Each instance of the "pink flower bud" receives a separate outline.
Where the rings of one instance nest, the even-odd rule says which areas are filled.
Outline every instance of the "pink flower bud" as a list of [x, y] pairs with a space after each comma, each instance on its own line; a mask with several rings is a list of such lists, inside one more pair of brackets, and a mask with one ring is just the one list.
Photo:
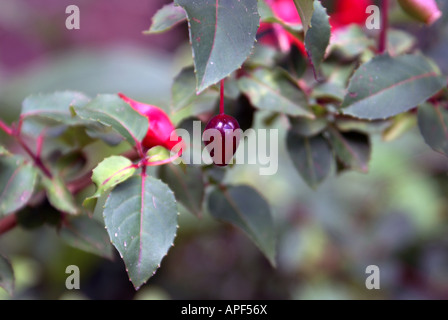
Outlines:
[[439, 9], [435, 0], [398, 0], [399, 3], [403, 10], [411, 16], [419, 21], [429, 25], [433, 24], [437, 20], [442, 16], [442, 12]]
[[149, 149], [156, 146], [162, 146], [169, 150], [173, 150], [171, 149], [183, 140], [179, 137], [173, 135], [174, 141], [170, 140], [171, 135], [175, 129], [175, 128], [167, 114], [163, 110], [156, 106], [142, 103], [131, 99], [120, 93], [119, 94], [120, 98], [131, 106], [135, 110], [148, 118], [149, 125], [147, 133], [141, 144], [145, 147]]

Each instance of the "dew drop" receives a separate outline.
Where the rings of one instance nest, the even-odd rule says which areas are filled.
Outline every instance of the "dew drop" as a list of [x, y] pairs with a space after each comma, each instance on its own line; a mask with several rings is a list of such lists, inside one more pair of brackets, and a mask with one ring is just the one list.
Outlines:
[[116, 238], [118, 235], [117, 233], [114, 234]]

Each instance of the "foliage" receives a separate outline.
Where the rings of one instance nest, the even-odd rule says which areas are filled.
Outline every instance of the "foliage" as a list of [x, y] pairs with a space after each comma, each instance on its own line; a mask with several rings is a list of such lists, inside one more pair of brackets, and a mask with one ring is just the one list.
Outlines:
[[[233, 107], [240, 120], [251, 127], [256, 113], [267, 112], [272, 120], [282, 115], [288, 127], [285, 143], [292, 164], [309, 187], [316, 190], [331, 174], [352, 171], [367, 173], [372, 153], [372, 125], [378, 125], [380, 135], [396, 138], [417, 123], [425, 142], [438, 153], [448, 156], [446, 80], [436, 63], [415, 48], [413, 36], [403, 31], [390, 31], [388, 40], [389, 52], [379, 52], [376, 38], [382, 39], [351, 23], [332, 31], [330, 14], [320, 1], [290, 0], [304, 24], [286, 22], [263, 0], [210, 0], [192, 1], [176, 0], [156, 13], [147, 34], [162, 33], [187, 20], [194, 65], [185, 67], [172, 82], [173, 110], [178, 114], [187, 113], [179, 127], [192, 128], [193, 118], [214, 110], [218, 97], [216, 84], [226, 78], [225, 104]], [[15, 217], [20, 225], [27, 225], [30, 210], [34, 212], [33, 221], [49, 222], [40, 207], [51, 207], [57, 212], [54, 224], [63, 240], [70, 245], [106, 258], [113, 257], [111, 243], [123, 259], [130, 279], [137, 290], [151, 278], [174, 243], [177, 234], [179, 205], [199, 218], [205, 213], [220, 221], [232, 224], [244, 232], [275, 267], [278, 230], [269, 202], [252, 186], [223, 182], [222, 172], [207, 165], [176, 165], [172, 163], [181, 154], [167, 155], [164, 148], [147, 149], [142, 143], [149, 133], [156, 134], [157, 121], [136, 110], [120, 94], [101, 94], [93, 98], [79, 92], [65, 91], [31, 96], [24, 100], [20, 118], [10, 126], [0, 120], [0, 127], [9, 137], [0, 149], [0, 222]], [[282, 29], [292, 38], [289, 47], [265, 44], [259, 23]], [[13, 293], [14, 274], [8, 260], [0, 255], [0, 286]], [[88, 145], [110, 145], [109, 153], [98, 159]], [[103, 219], [96, 220], [89, 217], [99, 213]], [[207, 99], [213, 101], [204, 108], [202, 104]], [[87, 189], [92, 193], [80, 197]]]

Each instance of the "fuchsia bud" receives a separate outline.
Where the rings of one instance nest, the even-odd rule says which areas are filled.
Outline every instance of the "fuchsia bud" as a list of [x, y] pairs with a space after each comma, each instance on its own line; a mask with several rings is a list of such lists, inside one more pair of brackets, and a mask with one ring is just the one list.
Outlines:
[[435, 0], [397, 0], [404, 11], [414, 18], [428, 25], [432, 24], [442, 16], [442, 12], [439, 9]]
[[156, 146], [161, 146], [169, 150], [173, 150], [171, 149], [183, 140], [175, 135], [173, 136], [174, 140], [170, 140], [171, 135], [175, 129], [175, 128], [167, 114], [163, 110], [156, 106], [145, 104], [131, 99], [120, 93], [119, 94], [120, 98], [130, 105], [135, 110], [148, 118], [149, 125], [147, 133], [141, 144], [145, 147], [149, 149]]

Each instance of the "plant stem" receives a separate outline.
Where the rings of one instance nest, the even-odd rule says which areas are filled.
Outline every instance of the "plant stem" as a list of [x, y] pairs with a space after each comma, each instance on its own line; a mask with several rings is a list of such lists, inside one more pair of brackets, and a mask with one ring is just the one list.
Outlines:
[[389, 26], [389, 0], [382, 0], [381, 15], [381, 28], [380, 32], [378, 50], [380, 54], [382, 54], [386, 52], [387, 48], [387, 33]]
[[52, 179], [52, 175], [48, 168], [44, 165], [40, 157], [34, 154], [30, 148], [25, 143], [20, 135], [15, 135], [15, 139], [16, 138], [18, 142], [25, 151], [33, 160], [36, 166], [50, 179]]
[[13, 130], [0, 119], [0, 129], [1, 129], [7, 134], [11, 136], [13, 134]]
[[221, 115], [224, 114], [224, 81], [226, 80], [222, 79], [220, 85], [220, 113]]
[[19, 129], [15, 128], [14, 129], [5, 124], [1, 119], [0, 121], [0, 127], [4, 132], [10, 136], [14, 137], [20, 145], [25, 151], [33, 160], [35, 164], [47, 177], [51, 179], [52, 175], [50, 171], [46, 168], [42, 161], [40, 157], [40, 153], [42, 146], [42, 141], [43, 137], [39, 136], [37, 143], [37, 150], [38, 148], [37, 154], [34, 154], [30, 148], [26, 144], [20, 134], [21, 125], [19, 125]]
[[17, 220], [15, 214], [11, 214], [0, 220], [0, 235], [7, 233], [9, 231], [14, 228], [17, 224]]

